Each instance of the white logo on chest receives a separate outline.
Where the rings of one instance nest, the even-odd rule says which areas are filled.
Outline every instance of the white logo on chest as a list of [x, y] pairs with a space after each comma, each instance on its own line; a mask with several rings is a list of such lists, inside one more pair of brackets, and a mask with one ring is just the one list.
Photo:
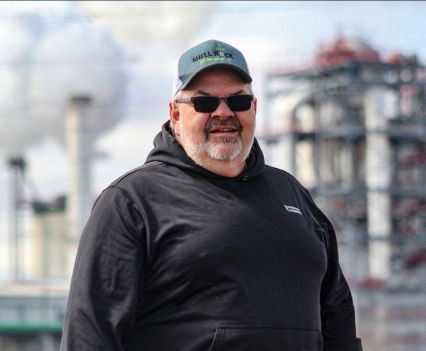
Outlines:
[[302, 214], [299, 208], [293, 206], [285, 205], [284, 203], [284, 207], [287, 212], [294, 213], [301, 215], [302, 215]]

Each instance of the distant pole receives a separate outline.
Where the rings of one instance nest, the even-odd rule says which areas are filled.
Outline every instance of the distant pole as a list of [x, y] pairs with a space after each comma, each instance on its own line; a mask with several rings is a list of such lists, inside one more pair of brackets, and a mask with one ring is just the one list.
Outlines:
[[24, 176], [26, 167], [26, 161], [21, 157], [11, 157], [8, 161], [8, 165], [12, 171], [11, 182], [11, 192], [12, 206], [11, 227], [12, 225], [11, 234], [11, 240], [10, 240], [12, 247], [10, 260], [13, 273], [13, 281], [20, 281], [22, 277], [21, 272], [23, 268], [21, 260], [21, 231], [22, 225], [21, 221], [23, 216], [22, 211], [24, 202], [23, 187]]

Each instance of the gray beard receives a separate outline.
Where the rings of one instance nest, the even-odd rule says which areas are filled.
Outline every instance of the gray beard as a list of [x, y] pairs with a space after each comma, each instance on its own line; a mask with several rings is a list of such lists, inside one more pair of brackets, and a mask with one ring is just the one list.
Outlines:
[[[223, 137], [211, 139], [206, 136], [205, 142], [199, 143], [195, 143], [190, 140], [185, 133], [184, 128], [180, 127], [180, 134], [181, 142], [188, 156], [197, 164], [202, 165], [204, 158], [202, 157], [206, 155], [214, 160], [219, 161], [231, 162], [238, 158], [244, 150], [245, 148], [241, 137]], [[252, 140], [249, 147], [245, 152], [244, 158], [245, 160], [250, 151], [253, 140]], [[231, 151], [227, 148], [231, 146], [230, 144], [234, 145]], [[224, 144], [228, 144], [224, 150], [223, 146]]]

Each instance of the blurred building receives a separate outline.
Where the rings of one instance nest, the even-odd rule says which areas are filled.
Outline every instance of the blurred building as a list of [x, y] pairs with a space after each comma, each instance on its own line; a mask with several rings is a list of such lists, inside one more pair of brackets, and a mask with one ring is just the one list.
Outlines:
[[40, 281], [64, 279], [68, 279], [70, 275], [70, 266], [67, 260], [68, 256], [66, 253], [73, 249], [73, 241], [70, 240], [66, 232], [67, 225], [66, 221], [65, 202], [65, 197], [61, 197], [50, 203], [37, 201], [33, 203], [33, 215], [31, 219], [30, 230], [31, 234], [28, 238], [26, 242], [29, 259], [26, 264], [27, 280]]
[[[8, 254], [0, 262], [2, 269], [9, 275], [1, 277], [0, 292], [0, 350], [47, 351], [58, 349], [70, 279], [79, 237], [93, 203], [92, 178], [91, 170], [97, 154], [96, 142], [102, 134], [111, 130], [124, 117], [124, 102], [127, 80], [124, 64], [125, 54], [122, 47], [103, 26], [94, 24], [73, 2], [63, 2], [52, 13], [47, 8], [29, 4], [27, 9], [11, 8], [8, 19], [0, 22], [1, 32], [8, 49], [0, 53], [2, 75], [1, 88], [4, 93], [0, 99], [0, 130], [1, 148], [8, 159], [10, 178], [9, 196], [10, 204], [9, 232], [1, 242]], [[68, 164], [68, 187], [66, 196], [52, 201], [42, 200], [45, 194], [36, 192], [26, 169], [26, 152], [29, 147], [47, 139], [55, 140], [66, 149]]]
[[[271, 71], [266, 78], [266, 105], [268, 118], [259, 137], [265, 145], [265, 150], [273, 164], [289, 171], [311, 190], [320, 206], [332, 221], [336, 229], [342, 252], [341, 258], [346, 274], [351, 281], [362, 284], [402, 285], [426, 288], [426, 275], [424, 251], [426, 246], [426, 70], [415, 56], [392, 55], [383, 59], [380, 54], [364, 41], [351, 38], [339, 37], [331, 42], [320, 46], [313, 66], [293, 70]], [[406, 278], [396, 282], [401, 274]]]
[[292, 173], [312, 192], [318, 205], [332, 221], [338, 238], [342, 268], [352, 288], [356, 310], [358, 332], [363, 340], [364, 347], [376, 351], [407, 351], [426, 350], [426, 200], [426, 69], [415, 57], [396, 54], [384, 58], [365, 41], [346, 37], [340, 37], [320, 46], [314, 63], [308, 67], [270, 71], [265, 80], [266, 99], [264, 103], [266, 120], [258, 137], [271, 163]]
[[62, 327], [62, 323], [67, 299], [68, 283], [22, 283], [0, 288], [0, 350], [9, 351], [54, 351], [59, 349]]

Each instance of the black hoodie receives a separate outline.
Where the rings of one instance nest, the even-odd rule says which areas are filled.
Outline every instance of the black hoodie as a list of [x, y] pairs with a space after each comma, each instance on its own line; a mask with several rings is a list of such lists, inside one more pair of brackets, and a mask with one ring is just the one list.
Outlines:
[[240, 176], [229, 178], [214, 174], [195, 164], [176, 141], [167, 122], [154, 141], [155, 147], [148, 157], [145, 165], [124, 175], [112, 183], [98, 198], [81, 238], [73, 274], [63, 331], [61, 351], [104, 350], [177, 351], [362, 351], [361, 342], [355, 335], [354, 310], [349, 289], [339, 267], [335, 234], [328, 220], [316, 206], [307, 191], [288, 173], [265, 165], [261, 150], [255, 141], [247, 161], [247, 168]]

